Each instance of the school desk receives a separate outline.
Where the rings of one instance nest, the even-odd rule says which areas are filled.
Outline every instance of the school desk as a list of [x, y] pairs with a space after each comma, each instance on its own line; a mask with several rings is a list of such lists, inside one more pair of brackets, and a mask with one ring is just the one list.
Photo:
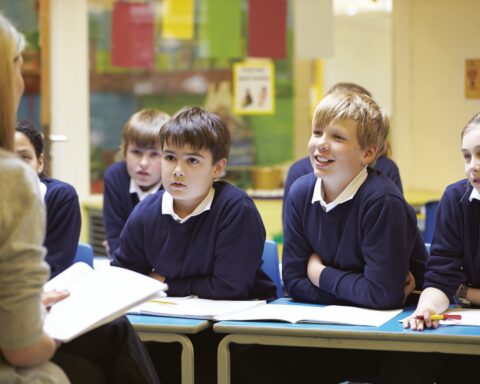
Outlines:
[[197, 333], [209, 327], [211, 323], [206, 320], [186, 319], [180, 318], [139, 315], [127, 315], [128, 319], [133, 326], [142, 341], [152, 341], [166, 343], [177, 342], [181, 344], [182, 348], [181, 358], [182, 380], [182, 384], [194, 384], [194, 350], [190, 339], [185, 335]]
[[[227, 334], [220, 343], [218, 349], [218, 382], [224, 384], [230, 384], [230, 354], [229, 347], [230, 343], [324, 348], [334, 348], [395, 351], [424, 352], [440, 352], [456, 354], [469, 354], [480, 355], [480, 327], [454, 326], [442, 326], [435, 330], [426, 330], [421, 332], [404, 329], [399, 320], [411, 314], [414, 308], [404, 311], [394, 318], [380, 327], [354, 326], [348, 326], [325, 324], [293, 324], [280, 322], [248, 321], [223, 321], [215, 324], [213, 328], [215, 332]], [[286, 298], [280, 299], [269, 305], [281, 304], [302, 305], [307, 304], [293, 303]]]

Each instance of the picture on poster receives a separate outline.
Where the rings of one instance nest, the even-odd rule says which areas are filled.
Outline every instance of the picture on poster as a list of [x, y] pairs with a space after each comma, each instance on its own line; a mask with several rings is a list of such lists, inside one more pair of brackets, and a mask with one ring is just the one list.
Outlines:
[[480, 99], [480, 59], [467, 59], [465, 62], [465, 97], [468, 99]]
[[275, 110], [274, 66], [271, 61], [251, 61], [234, 64], [233, 79], [234, 86], [233, 91], [234, 109], [236, 113], [241, 115], [252, 114], [273, 114]]

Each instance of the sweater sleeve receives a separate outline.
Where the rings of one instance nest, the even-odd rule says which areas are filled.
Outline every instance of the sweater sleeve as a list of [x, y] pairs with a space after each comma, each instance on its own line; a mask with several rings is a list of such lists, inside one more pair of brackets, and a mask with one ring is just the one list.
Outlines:
[[363, 271], [341, 270], [327, 266], [321, 273], [319, 285], [321, 289], [334, 295], [340, 299], [360, 306], [381, 309], [393, 308], [401, 306], [404, 298], [403, 292], [410, 261], [410, 256], [415, 245], [416, 233], [416, 223], [411, 222], [404, 203], [396, 196], [386, 195], [369, 206], [360, 219], [361, 241], [361, 250], [364, 261]]
[[0, 288], [0, 349], [16, 349], [26, 347], [37, 343], [43, 335], [43, 309], [40, 298], [43, 286], [48, 276], [48, 267], [43, 261], [45, 251], [42, 245], [44, 236], [45, 214], [33, 173], [18, 165], [1, 170], [2, 177], [0, 183]]
[[52, 198], [54, 201], [50, 205], [47, 200], [47, 231], [44, 245], [47, 249], [47, 255], [45, 259], [50, 266], [51, 271], [50, 278], [54, 277], [72, 265], [76, 252], [80, 235], [81, 223], [81, 217], [78, 197], [74, 189], [70, 185], [62, 183]]
[[[174, 296], [181, 296], [193, 294], [203, 298], [216, 299], [248, 299], [254, 285], [257, 272], [261, 265], [261, 260], [266, 236], [262, 220], [253, 202], [247, 197], [242, 197], [232, 206], [222, 210], [225, 217], [221, 218], [221, 223], [215, 236], [215, 250], [213, 270], [211, 274], [203, 276], [196, 276], [185, 278], [173, 278], [165, 280]], [[202, 250], [199, 248], [199, 256]]]

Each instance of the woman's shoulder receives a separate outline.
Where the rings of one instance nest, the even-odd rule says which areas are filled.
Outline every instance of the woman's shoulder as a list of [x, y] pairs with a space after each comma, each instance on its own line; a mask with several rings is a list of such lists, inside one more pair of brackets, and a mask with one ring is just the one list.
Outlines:
[[3, 189], [8, 188], [20, 191], [24, 189], [22, 187], [28, 188], [35, 191], [37, 187], [37, 177], [31, 168], [28, 166], [14, 154], [1, 149], [0, 150], [0, 171]]

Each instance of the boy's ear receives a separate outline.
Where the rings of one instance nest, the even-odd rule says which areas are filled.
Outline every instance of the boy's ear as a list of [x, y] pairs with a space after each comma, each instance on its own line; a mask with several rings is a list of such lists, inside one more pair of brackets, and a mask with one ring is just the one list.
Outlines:
[[214, 164], [214, 168], [213, 177], [214, 179], [218, 179], [222, 174], [227, 164], [227, 160], [226, 158], [222, 158]]
[[38, 158], [37, 162], [38, 164], [37, 169], [37, 173], [40, 174], [43, 172], [44, 168], [44, 155], [42, 152]]
[[371, 145], [365, 149], [362, 160], [363, 165], [367, 166], [373, 163], [375, 159], [377, 151], [377, 149], [376, 145]]

